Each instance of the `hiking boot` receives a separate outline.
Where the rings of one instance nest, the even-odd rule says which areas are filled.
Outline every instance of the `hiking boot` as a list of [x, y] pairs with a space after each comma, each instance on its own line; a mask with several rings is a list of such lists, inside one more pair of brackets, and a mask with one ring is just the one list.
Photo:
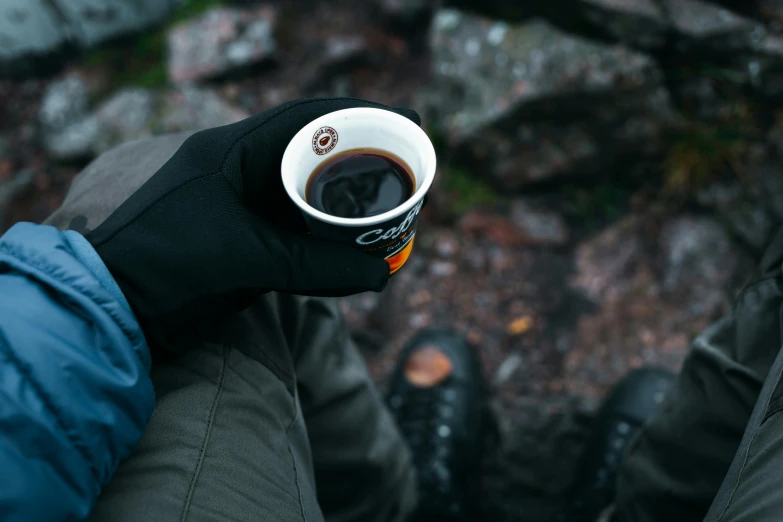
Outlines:
[[606, 514], [602, 516], [614, 502], [616, 477], [622, 461], [635, 436], [660, 405], [675, 379], [673, 374], [663, 369], [643, 368], [626, 375], [611, 391], [599, 411], [574, 476], [574, 480], [564, 503], [565, 509], [555, 518], [556, 522], [595, 522], [599, 520], [612, 520]]
[[412, 521], [474, 521], [477, 514], [481, 459], [489, 419], [480, 364], [475, 350], [459, 334], [443, 329], [431, 329], [421, 333], [411, 340], [402, 353], [391, 381], [387, 402], [403, 436], [409, 445], [418, 476], [419, 494], [419, 505]]

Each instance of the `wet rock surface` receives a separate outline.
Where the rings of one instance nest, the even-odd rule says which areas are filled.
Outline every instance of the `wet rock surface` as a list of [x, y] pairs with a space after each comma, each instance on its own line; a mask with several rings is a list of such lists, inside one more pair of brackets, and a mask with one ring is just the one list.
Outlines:
[[556, 4], [543, 8], [548, 16], [559, 24], [571, 29], [576, 24], [586, 25], [593, 33], [606, 40], [623, 42], [642, 49], [657, 49], [663, 47], [667, 40], [668, 24], [664, 7], [657, 0], [579, 0], [572, 3], [571, 10], [579, 14], [576, 18], [565, 9], [565, 5]]
[[[508, 215], [483, 211], [470, 211], [459, 221], [458, 228], [465, 235], [480, 238], [488, 238], [501, 246], [539, 245], [562, 246], [568, 242], [569, 234], [568, 227], [563, 217], [557, 213], [540, 208], [533, 203], [522, 198], [517, 198], [511, 201], [510, 211]], [[451, 249], [456, 247], [447, 247]]]
[[87, 113], [89, 106], [89, 89], [84, 80], [79, 75], [67, 75], [61, 79], [50, 84], [42, 98], [39, 113], [39, 122], [47, 129], [56, 131], [62, 129], [79, 120]]
[[442, 3], [440, 0], [377, 0], [378, 7], [382, 14], [390, 19], [393, 24], [409, 28], [423, 24], [431, 16], [434, 9]]
[[[118, 91], [102, 102], [89, 114], [81, 110], [76, 120], [58, 129], [47, 129], [43, 139], [44, 147], [52, 158], [63, 160], [85, 159], [94, 157], [122, 143], [154, 135], [209, 128], [234, 123], [245, 118], [249, 115], [240, 109], [233, 107], [215, 93], [207, 89], [188, 86], [161, 92], [139, 88], [131, 88]], [[69, 119], [75, 115], [69, 114]]]
[[[442, 104], [433, 110], [443, 115], [443, 123], [450, 143], [467, 162], [475, 162], [503, 189], [516, 190], [534, 182], [556, 178], [597, 173], [610, 161], [616, 161], [618, 149], [637, 156], [654, 150], [660, 134], [670, 121], [671, 109], [655, 63], [648, 57], [623, 48], [603, 45], [567, 35], [542, 20], [536, 20], [519, 25], [468, 15], [452, 9], [443, 9], [435, 15], [431, 40], [434, 73], [442, 83], [441, 91], [459, 93], [450, 98], [441, 98]], [[612, 99], [611, 105], [597, 102]]]
[[140, 31], [164, 20], [178, 4], [180, 0], [142, 0], [131, 2], [116, 0], [5, 0], [0, 6], [0, 76], [23, 76], [33, 73], [45, 72], [47, 68], [56, 67], [59, 59], [80, 49], [86, 49], [106, 41]]
[[713, 45], [740, 48], [754, 47], [765, 35], [763, 29], [759, 33], [757, 24], [753, 21], [736, 14], [731, 11], [720, 6], [697, 0], [666, 0], [664, 4], [673, 28], [680, 37], [687, 38], [706, 43], [711, 40]]
[[138, 31], [164, 20], [181, 0], [138, 0], [131, 2], [120, 0], [54, 0], [49, 2], [55, 12], [67, 23], [67, 31], [71, 32], [78, 45], [83, 48], [88, 48], [105, 41]]
[[[42, 221], [59, 204], [71, 178], [97, 154], [121, 142], [156, 134], [218, 126], [302, 96], [355, 96], [419, 110], [438, 151], [439, 170], [410, 261], [381, 294], [360, 294], [339, 303], [378, 383], [383, 387], [407, 338], [430, 325], [451, 325], [478, 347], [500, 433], [486, 457], [483, 520], [546, 521], [556, 512], [601, 397], [629, 369], [649, 364], [678, 369], [694, 335], [727, 310], [783, 217], [783, 113], [775, 102], [779, 64], [775, 0], [747, 4], [688, 0], [581, 0], [565, 3], [387, 0], [284, 3], [235, 0], [197, 14], [142, 41], [161, 46], [150, 85], [134, 79], [116, 86], [99, 65], [74, 60], [53, 78], [0, 83], [0, 231], [20, 220]], [[225, 15], [226, 9], [271, 22], [274, 46], [245, 19]], [[75, 37], [54, 31], [34, 44], [62, 37], [56, 48], [67, 49]], [[164, 52], [175, 41], [183, 57], [167, 63]], [[49, 12], [43, 10], [13, 26], [18, 31]], [[211, 19], [209, 39], [199, 31]], [[5, 64], [8, 48], [0, 47], [0, 64]], [[0, 21], [0, 43], [8, 29]]]
[[276, 49], [274, 34], [276, 11], [272, 6], [262, 6], [243, 10], [226, 8], [211, 10], [199, 18], [185, 22], [173, 28], [168, 35], [168, 73], [172, 83], [180, 83], [206, 80], [242, 70], [261, 63], [272, 58]]

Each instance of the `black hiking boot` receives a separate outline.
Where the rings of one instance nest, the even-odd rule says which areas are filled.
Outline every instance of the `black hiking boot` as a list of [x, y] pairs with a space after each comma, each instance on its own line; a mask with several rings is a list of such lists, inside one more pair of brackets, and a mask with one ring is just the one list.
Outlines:
[[659, 406], [675, 379], [674, 375], [666, 370], [654, 368], [642, 368], [627, 375], [613, 388], [600, 409], [574, 475], [574, 481], [565, 500], [563, 511], [555, 518], [556, 522], [596, 522], [604, 511], [614, 503], [617, 474], [622, 461], [633, 439]]
[[480, 364], [474, 349], [459, 335], [448, 330], [432, 329], [421, 333], [411, 340], [402, 353], [391, 381], [387, 402], [398, 425], [411, 450], [418, 474], [419, 492], [419, 506], [411, 521], [439, 521], [460, 522], [477, 520], [481, 460], [489, 419]]

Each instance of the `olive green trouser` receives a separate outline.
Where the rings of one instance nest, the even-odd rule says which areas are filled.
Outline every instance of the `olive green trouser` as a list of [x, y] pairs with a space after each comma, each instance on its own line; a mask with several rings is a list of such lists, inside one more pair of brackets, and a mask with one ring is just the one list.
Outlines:
[[[156, 393], [156, 410], [135, 455], [123, 462], [95, 505], [92, 520], [117, 522], [218, 521], [308, 522], [329, 521], [401, 521], [416, 505], [416, 480], [408, 451], [388, 411], [383, 404], [360, 355], [349, 336], [334, 301], [269, 293], [234, 319], [215, 339], [184, 341], [175, 357], [153, 363], [152, 378]], [[47, 220], [50, 225], [82, 231], [96, 227], [171, 157], [187, 136], [183, 134], [130, 143], [104, 154], [76, 178], [62, 207]]]
[[[94, 520], [166, 521], [171, 520], [402, 520], [415, 504], [415, 479], [407, 451], [335, 309], [329, 301], [269, 294], [234, 320], [222, 338], [194, 344], [176, 358], [153, 369], [158, 408], [136, 454], [122, 464], [95, 507]], [[783, 324], [783, 230], [772, 244], [760, 267], [758, 280], [740, 295], [732, 312], [696, 338], [675, 387], [660, 410], [636, 440], [619, 475], [617, 511], [619, 522], [696, 520], [761, 522], [783, 519], [783, 382], [783, 360], [779, 357]], [[128, 144], [103, 155], [77, 178], [64, 204], [47, 222], [56, 226], [81, 230], [94, 228], [172, 155], [186, 137], [179, 134]]]
[[617, 520], [621, 522], [675, 521], [776, 522], [783, 520], [783, 360], [783, 233], [782, 229], [770, 246], [761, 263], [757, 280], [739, 295], [731, 312], [695, 339], [676, 383], [661, 407], [634, 442], [618, 477]]

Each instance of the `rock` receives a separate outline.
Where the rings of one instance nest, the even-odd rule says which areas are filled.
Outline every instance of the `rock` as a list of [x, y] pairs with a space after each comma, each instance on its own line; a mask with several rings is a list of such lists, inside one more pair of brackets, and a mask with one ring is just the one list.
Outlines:
[[449, 126], [464, 134], [507, 115], [509, 110], [516, 109], [555, 97], [569, 97], [580, 94], [596, 94], [617, 91], [624, 87], [644, 87], [647, 80], [658, 80], [658, 74], [649, 58], [623, 49], [604, 46], [565, 34], [540, 20], [521, 25], [511, 25], [466, 14], [453, 10], [445, 9], [438, 12], [434, 21], [432, 47], [435, 74], [444, 79], [462, 80], [467, 91], [464, 108], [455, 114]]
[[509, 217], [478, 209], [470, 211], [462, 217], [458, 225], [459, 229], [465, 234], [485, 239], [497, 245], [504, 247], [535, 246], [559, 246], [564, 244], [568, 241], [569, 233], [563, 217], [554, 212], [538, 209], [531, 203], [523, 199], [515, 199], [511, 205], [511, 212]]
[[665, 0], [665, 5], [674, 30], [680, 40], [679, 47], [683, 49], [685, 40], [707, 44], [713, 47], [732, 49], [753, 47], [765, 37], [765, 31], [761, 26], [752, 20], [740, 16], [722, 7], [699, 0]]
[[248, 113], [228, 104], [212, 90], [192, 87], [182, 87], [168, 92], [164, 95], [160, 115], [160, 119], [156, 131], [165, 133], [205, 129], [234, 123], [250, 117]]
[[48, 1], [42, 0], [22, 0], [10, 1], [6, 0], [0, 6], [0, 76], [28, 76], [46, 65], [52, 65], [55, 55], [61, 53], [66, 45], [74, 39], [72, 32]]
[[276, 10], [268, 5], [248, 9], [228, 8], [216, 8], [195, 19], [187, 21], [173, 28], [168, 34], [168, 74], [173, 83], [207, 80], [253, 66], [270, 59], [276, 50], [276, 44], [273, 36], [276, 18]]
[[74, 160], [91, 156], [93, 143], [98, 137], [98, 127], [95, 119], [88, 117], [89, 105], [89, 90], [84, 80], [77, 74], [70, 74], [50, 84], [43, 96], [38, 114], [42, 143], [49, 156], [58, 160]]
[[430, 274], [436, 277], [448, 277], [454, 275], [457, 271], [457, 267], [452, 261], [435, 260], [430, 263], [429, 270]]
[[659, 47], [665, 44], [666, 30], [665, 18], [661, 9], [657, 2], [653, 0], [587, 0], [582, 2], [585, 16], [589, 20], [600, 25], [610, 34], [621, 41], [645, 48]]
[[91, 113], [60, 131], [49, 135], [45, 142], [46, 150], [53, 158], [64, 160], [96, 156], [122, 143], [158, 134], [197, 130], [230, 124], [246, 118], [248, 114], [228, 104], [212, 91], [193, 87], [183, 88], [160, 92], [139, 88], [129, 88], [118, 91], [105, 100]]
[[423, 312], [419, 312], [411, 315], [408, 322], [408, 327], [413, 331], [419, 330], [427, 327], [432, 326], [433, 321], [431, 313]]
[[544, 18], [574, 34], [581, 34], [598, 39], [623, 42], [644, 49], [659, 49], [666, 44], [668, 21], [658, 0], [553, 0], [546, 2], [508, 2], [504, 0], [484, 0], [479, 3], [474, 0], [451, 0], [447, 3], [453, 6], [483, 13], [489, 16], [504, 19], [520, 20], [535, 17]]
[[667, 19], [657, 0], [577, 0], [566, 7], [556, 1], [544, 10], [547, 18], [569, 29], [578, 30], [588, 26], [591, 32], [605, 38], [618, 41], [644, 49], [659, 49], [665, 45], [668, 27]]
[[632, 214], [579, 245], [576, 250], [576, 273], [571, 280], [573, 287], [588, 297], [594, 306], [583, 311], [575, 325], [564, 333], [567, 349], [562, 371], [565, 392], [580, 389], [580, 393], [595, 396], [632, 368], [648, 365], [662, 366], [677, 370], [687, 352], [690, 340], [721, 314], [728, 311], [731, 299], [745, 278], [753, 273], [753, 264], [743, 249], [733, 243], [719, 223], [708, 217], [688, 216], [669, 218], [664, 221], [652, 214]]
[[115, 38], [139, 31], [164, 20], [180, 2], [179, 0], [140, 0], [132, 2], [113, 0], [4, 0], [0, 5], [0, 76], [14, 76], [21, 77], [48, 71], [62, 66], [62, 57]]
[[436, 239], [435, 246], [435, 250], [441, 258], [449, 259], [455, 256], [459, 250], [459, 243], [453, 235], [448, 233], [440, 236]]
[[[563, 5], [554, 1], [550, 8], [544, 10], [548, 17], [567, 26], [571, 19], [571, 26], [578, 29], [586, 25], [590, 31], [620, 42], [646, 50], [661, 51], [668, 43], [674, 43], [681, 52], [688, 49], [690, 44], [704, 44], [714, 51], [729, 49], [748, 49], [758, 47], [768, 35], [761, 23], [719, 5], [713, 1], [695, 0], [577, 0], [573, 9], [564, 12]], [[775, 2], [780, 0], [765, 0]]]
[[358, 35], [331, 34], [318, 43], [317, 49], [310, 54], [314, 54], [310, 64], [300, 66], [300, 80], [309, 96], [317, 97], [338, 96], [351, 96], [350, 80], [344, 76], [357, 66], [370, 64], [376, 56], [369, 46], [366, 38]]
[[377, 3], [382, 13], [395, 24], [408, 27], [417, 26], [426, 21], [431, 15], [434, 10], [441, 2], [440, 0], [377, 0]]
[[151, 91], [139, 88], [128, 88], [116, 92], [98, 106], [94, 111], [56, 133], [51, 133], [46, 137], [45, 146], [49, 156], [59, 160], [69, 160], [96, 156], [121, 143], [149, 136], [154, 133], [154, 123], [158, 102], [158, 95]]
[[666, 0], [665, 4], [670, 23], [673, 45], [684, 58], [678, 58], [679, 63], [690, 63], [703, 68], [708, 65], [731, 77], [733, 82], [750, 86], [758, 93], [770, 97], [783, 96], [783, 38], [772, 32], [761, 22], [742, 16], [722, 7], [700, 0]]
[[325, 42], [325, 49], [321, 56], [321, 60], [319, 65], [320, 73], [323, 76], [335, 74], [340, 72], [347, 67], [359, 62], [369, 59], [369, 51], [367, 42], [364, 37], [355, 35], [331, 35]]
[[132, 2], [117, 0], [54, 0], [59, 13], [73, 30], [75, 39], [82, 48], [88, 48], [117, 37], [140, 31], [166, 19], [178, 2], [170, 0], [136, 0]]
[[461, 219], [458, 226], [463, 233], [485, 240], [502, 247], [513, 247], [524, 246], [526, 243], [526, 238], [521, 230], [506, 217], [481, 210], [474, 210], [464, 215]]
[[84, 159], [95, 155], [95, 145], [100, 136], [100, 131], [97, 119], [91, 115], [73, 123], [60, 131], [47, 133], [43, 139], [43, 144], [48, 156], [55, 160], [68, 161]]
[[757, 11], [760, 17], [773, 33], [780, 33], [783, 29], [783, 0], [759, 0]]
[[580, 244], [575, 252], [576, 274], [570, 283], [594, 302], [609, 302], [616, 301], [627, 295], [632, 287], [633, 270], [645, 256], [644, 246], [639, 233], [639, 218], [631, 216], [611, 226], [593, 238]]
[[523, 199], [517, 199], [512, 202], [511, 211], [511, 220], [524, 234], [530, 244], [543, 245], [563, 245], [568, 241], [569, 233], [567, 226], [563, 217], [557, 213], [535, 209], [529, 202]]
[[[753, 87], [757, 93], [772, 97], [783, 96], [783, 40], [780, 29], [783, 25], [783, 2], [779, 0], [760, 0], [752, 2], [738, 2], [707, 0], [575, 0], [571, 2], [555, 1], [543, 3], [538, 12], [551, 21], [571, 32], [622, 43], [654, 54], [660, 58], [667, 74], [673, 74], [671, 83], [676, 84], [683, 80], [680, 68], [684, 66], [690, 78], [706, 74], [705, 69], [719, 72], [737, 82]], [[730, 5], [731, 10], [718, 4]]]
[[159, 94], [150, 90], [139, 88], [128, 88], [117, 92], [99, 106], [94, 115], [99, 130], [99, 134], [93, 146], [93, 154], [98, 155], [122, 143], [150, 136], [156, 132], [155, 120], [159, 103]]
[[695, 315], [707, 315], [728, 304], [727, 288], [732, 281], [741, 265], [741, 250], [733, 244], [723, 227], [717, 222], [709, 218], [685, 216], [672, 219], [663, 225], [660, 235], [660, 241], [663, 266], [662, 282], [664, 290], [674, 295], [682, 295], [686, 304]]
[[668, 96], [661, 83], [661, 75], [650, 57], [623, 48], [603, 45], [566, 34], [540, 20], [514, 25], [470, 15], [451, 9], [442, 9], [435, 14], [431, 41], [434, 74], [438, 83], [437, 104], [432, 110], [442, 119], [450, 145], [462, 162], [473, 163], [502, 189], [517, 190], [533, 182], [577, 174], [584, 175], [601, 172], [618, 161], [618, 150], [632, 157], [657, 149], [660, 134], [673, 118]]
[[524, 360], [520, 354], [516, 353], [512, 353], [500, 364], [493, 379], [493, 384], [496, 386], [504, 383], [523, 366]]
[[341, 35], [333, 35], [326, 40], [326, 48], [324, 54], [324, 58], [325, 64], [340, 64], [347, 60], [351, 60], [366, 50], [366, 42], [364, 37], [353, 35], [349, 36]]
[[89, 90], [83, 79], [78, 74], [71, 74], [49, 84], [43, 96], [38, 116], [40, 124], [48, 131], [55, 131], [60, 130], [83, 118], [89, 110]]

